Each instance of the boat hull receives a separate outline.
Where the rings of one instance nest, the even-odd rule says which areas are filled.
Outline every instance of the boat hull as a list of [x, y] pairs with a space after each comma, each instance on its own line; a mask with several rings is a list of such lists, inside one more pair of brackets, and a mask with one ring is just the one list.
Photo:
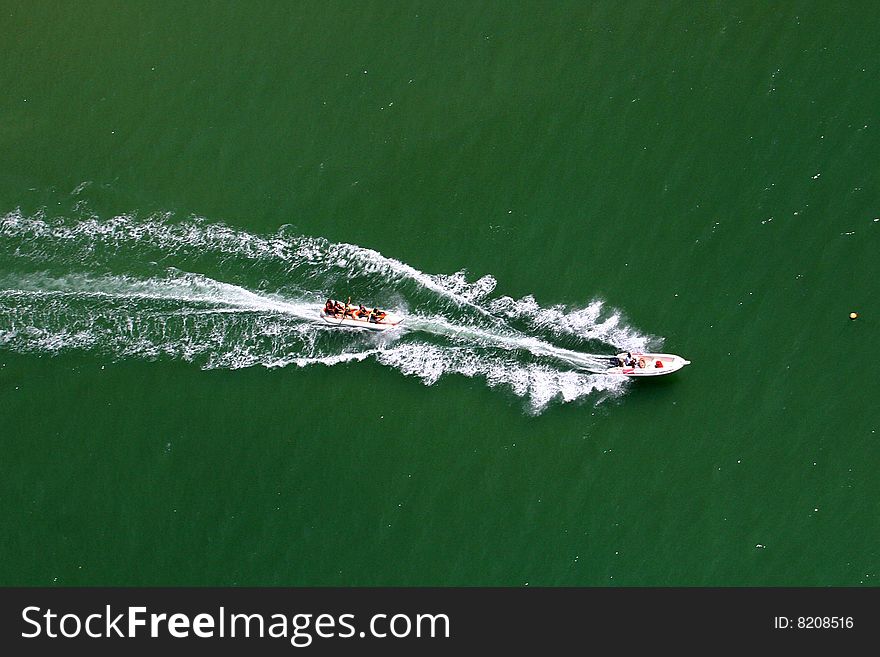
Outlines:
[[356, 319], [349, 316], [343, 319], [320, 312], [321, 319], [330, 325], [342, 327], [364, 329], [376, 331], [388, 330], [397, 326], [403, 321], [403, 318], [392, 313], [388, 313], [383, 321], [379, 322], [370, 322], [366, 319]]

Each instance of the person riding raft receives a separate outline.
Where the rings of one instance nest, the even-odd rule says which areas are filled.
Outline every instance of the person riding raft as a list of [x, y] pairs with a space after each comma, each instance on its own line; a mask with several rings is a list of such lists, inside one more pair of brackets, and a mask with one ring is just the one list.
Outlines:
[[344, 313], [348, 314], [352, 311], [346, 308], [341, 302], [327, 298], [323, 311], [326, 315], [337, 316]]
[[359, 304], [357, 308], [348, 304], [344, 305], [338, 301], [327, 299], [323, 310], [325, 314], [337, 317], [341, 315], [343, 319], [349, 317], [356, 320], [365, 320], [371, 323], [381, 323], [388, 314], [375, 307], [369, 311], [363, 304]]

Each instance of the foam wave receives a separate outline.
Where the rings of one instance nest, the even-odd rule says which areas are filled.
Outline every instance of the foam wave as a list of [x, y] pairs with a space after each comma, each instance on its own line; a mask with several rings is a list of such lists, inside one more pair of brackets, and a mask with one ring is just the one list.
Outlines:
[[512, 357], [486, 359], [482, 353], [470, 348], [444, 349], [422, 343], [413, 343], [400, 346], [381, 352], [376, 359], [395, 368], [407, 375], [419, 376], [426, 385], [432, 385], [444, 374], [453, 373], [469, 377], [483, 377], [490, 387], [502, 386], [511, 389], [517, 396], [529, 398], [531, 412], [539, 412], [555, 399], [571, 402], [597, 392], [610, 396], [622, 393], [626, 386], [626, 380], [602, 375], [571, 371], [562, 371], [549, 365], [535, 363], [523, 364]]
[[[179, 359], [207, 368], [326, 366], [371, 359], [431, 385], [447, 374], [481, 378], [491, 387], [502, 387], [527, 400], [529, 411], [538, 413], [554, 400], [602, 399], [623, 393], [627, 381], [591, 373], [604, 367], [599, 358], [580, 347], [610, 351], [622, 348], [640, 350], [657, 341], [625, 325], [617, 312], [607, 313], [601, 300], [582, 308], [543, 307], [533, 298], [490, 297], [497, 282], [489, 275], [470, 282], [465, 272], [431, 275], [368, 248], [291, 234], [289, 227], [265, 237], [194, 217], [177, 222], [171, 215], [62, 218], [49, 219], [43, 213], [27, 217], [17, 210], [0, 218], [0, 349], [52, 354], [70, 350], [89, 350], [112, 358]], [[379, 333], [337, 330], [316, 319], [321, 300], [337, 295], [341, 288], [364, 300], [397, 299], [397, 311], [408, 315], [404, 330]], [[553, 342], [563, 337], [579, 348], [565, 348]]]
[[164, 277], [143, 280], [127, 276], [106, 276], [96, 277], [75, 273], [60, 277], [52, 277], [41, 271], [23, 276], [8, 275], [0, 277], [0, 295], [12, 295], [26, 293], [36, 296], [65, 296], [118, 298], [128, 300], [172, 300], [184, 303], [213, 305], [216, 312], [247, 310], [284, 313], [308, 320], [315, 320], [315, 304], [290, 302], [269, 294], [257, 294], [242, 287], [213, 280], [203, 275], [179, 271], [171, 268]]
[[245, 276], [255, 269], [277, 276], [297, 277], [299, 282], [312, 282], [324, 287], [341, 283], [370, 288], [385, 292], [402, 283], [411, 283], [415, 293], [429, 292], [457, 306], [468, 306], [484, 317], [490, 314], [474, 303], [494, 290], [495, 280], [488, 275], [470, 284], [464, 271], [449, 275], [430, 275], [372, 249], [345, 243], [332, 243], [323, 238], [291, 235], [285, 226], [272, 236], [259, 236], [198, 217], [176, 222], [170, 213], [152, 215], [143, 219], [134, 214], [116, 216], [106, 220], [90, 217], [77, 220], [47, 219], [43, 213], [28, 217], [16, 210], [0, 218], [0, 246], [13, 246], [16, 258], [39, 262], [88, 262], [90, 267], [112, 269], [121, 262], [124, 268], [130, 267], [132, 256], [157, 266], [174, 261], [182, 269], [201, 270], [196, 264]]

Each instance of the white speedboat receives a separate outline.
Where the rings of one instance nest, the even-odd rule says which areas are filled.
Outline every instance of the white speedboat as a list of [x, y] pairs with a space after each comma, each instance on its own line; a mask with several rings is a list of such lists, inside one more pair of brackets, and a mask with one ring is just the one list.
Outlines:
[[666, 375], [677, 371], [690, 364], [690, 361], [674, 354], [646, 353], [625, 353], [609, 358], [609, 367], [605, 370], [604, 374], [618, 375], [630, 377], [648, 377]]

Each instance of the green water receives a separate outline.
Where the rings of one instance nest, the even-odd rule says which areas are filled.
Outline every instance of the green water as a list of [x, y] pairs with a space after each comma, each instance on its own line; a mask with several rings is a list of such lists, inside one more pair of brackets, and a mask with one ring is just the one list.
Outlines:
[[[282, 3], [42, 3], [0, 2], [0, 383], [0, 583], [7, 585], [876, 585], [880, 576], [880, 440], [875, 367], [879, 259], [880, 49], [873, 3]], [[669, 377], [626, 385], [554, 358], [554, 349], [608, 355], [623, 347], [677, 352], [693, 364]], [[336, 331], [314, 322], [316, 303], [347, 295], [406, 311], [410, 328], [388, 336]]]

